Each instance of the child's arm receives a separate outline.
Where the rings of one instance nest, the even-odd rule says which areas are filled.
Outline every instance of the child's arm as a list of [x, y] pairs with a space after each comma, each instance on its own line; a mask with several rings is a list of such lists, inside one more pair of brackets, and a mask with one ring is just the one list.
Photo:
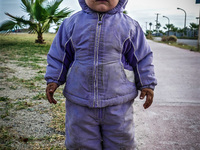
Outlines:
[[70, 28], [69, 21], [66, 19], [62, 24], [59, 29], [49, 51], [48, 55], [47, 56], [47, 62], [48, 64], [46, 69], [45, 80], [47, 81], [46, 94], [47, 98], [50, 103], [52, 103], [56, 104], [56, 100], [53, 97], [53, 95], [55, 91], [58, 87], [66, 82], [66, 79], [67, 73], [71, 63], [73, 62], [74, 56], [74, 51], [69, 33]]
[[153, 58], [153, 54], [148, 44], [144, 34], [141, 28], [137, 22], [133, 22], [135, 23], [135, 29], [133, 35], [132, 35], [128, 51], [126, 53], [126, 58], [131, 66], [133, 67], [135, 75], [135, 81], [137, 89], [142, 91], [141, 92], [140, 99], [144, 99], [145, 95], [146, 97], [146, 101], [144, 105], [144, 107], [145, 109], [149, 107], [152, 104], [153, 100], [154, 93], [153, 91], [156, 85], [157, 85], [157, 81], [155, 77], [154, 69], [154, 65], [152, 64]]

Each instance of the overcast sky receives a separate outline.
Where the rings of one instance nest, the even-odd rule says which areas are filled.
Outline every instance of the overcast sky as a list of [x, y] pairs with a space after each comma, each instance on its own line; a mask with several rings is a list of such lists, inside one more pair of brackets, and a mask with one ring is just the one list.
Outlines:
[[[157, 13], [159, 13], [158, 21], [162, 24], [161, 30], [166, 23], [167, 25], [168, 20], [162, 16], [166, 16], [170, 19], [170, 23], [174, 24], [177, 27], [183, 28], [184, 26], [184, 17], [185, 15], [183, 11], [179, 10], [177, 10], [177, 6], [185, 10], [187, 14], [187, 25], [188, 27], [190, 23], [197, 23], [197, 21], [196, 17], [199, 17], [200, 5], [200, 4], [195, 4], [196, 0], [129, 0], [128, 5], [127, 3], [126, 9], [128, 13], [128, 15], [139, 22], [143, 29], [144, 31], [146, 28], [146, 21], [147, 23], [147, 27], [149, 30], [149, 25], [148, 25], [151, 21], [155, 26], [156, 14]], [[21, 0], [0, 0], [0, 19], [1, 17], [0, 24], [3, 21], [7, 20], [8, 18], [4, 13], [4, 12], [8, 12], [13, 15], [20, 16], [25, 15], [26, 17], [26, 13], [24, 13], [20, 7]], [[68, 7], [75, 12], [76, 12], [82, 9], [79, 5], [78, 0], [63, 0], [63, 1], [60, 6], [62, 6], [60, 8]]]

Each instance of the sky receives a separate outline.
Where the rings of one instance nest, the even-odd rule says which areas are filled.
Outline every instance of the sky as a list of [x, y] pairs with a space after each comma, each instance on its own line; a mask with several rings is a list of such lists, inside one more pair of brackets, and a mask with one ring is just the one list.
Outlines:
[[[168, 22], [168, 20], [162, 16], [166, 16], [170, 19], [170, 23], [175, 25], [175, 27], [183, 28], [184, 27], [184, 23], [185, 13], [181, 10], [177, 10], [177, 7], [181, 8], [185, 10], [187, 14], [186, 25], [188, 28], [190, 23], [198, 23], [198, 21], [195, 17], [199, 17], [200, 8], [200, 4], [195, 4], [196, 0], [129, 0], [127, 5], [126, 8], [126, 12], [127, 10], [129, 16], [138, 21], [144, 31], [150, 28], [149, 25], [150, 21], [155, 29], [155, 25], [156, 15], [158, 12], [158, 20], [161, 24], [161, 28], [160, 29], [164, 30], [163, 28]], [[7, 12], [13, 15], [18, 16], [27, 16], [25, 12], [20, 8], [21, 0], [0, 0], [0, 24], [4, 21], [10, 19], [3, 12]], [[74, 13], [81, 10], [81, 8], [79, 5], [78, 0], [63, 0], [63, 1], [60, 6], [60, 9], [67, 7], [74, 11]], [[51, 1], [53, 0], [48, 0]]]

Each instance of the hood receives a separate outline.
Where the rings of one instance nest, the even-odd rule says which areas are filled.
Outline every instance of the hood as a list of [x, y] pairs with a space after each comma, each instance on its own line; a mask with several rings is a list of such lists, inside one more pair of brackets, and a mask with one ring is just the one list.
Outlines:
[[[123, 11], [124, 10], [126, 5], [128, 1], [129, 0], [119, 0], [119, 2], [117, 6], [111, 10], [106, 13], [108, 13], [112, 14]], [[79, 0], [79, 3], [82, 9], [83, 10], [89, 13], [91, 12], [95, 12], [89, 8], [85, 2], [85, 0]]]

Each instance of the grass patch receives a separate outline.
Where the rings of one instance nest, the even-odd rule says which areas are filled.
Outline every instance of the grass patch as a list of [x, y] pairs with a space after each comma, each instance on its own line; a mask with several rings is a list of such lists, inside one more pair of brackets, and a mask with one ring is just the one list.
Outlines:
[[65, 132], [65, 103], [63, 102], [59, 102], [55, 105], [52, 105], [51, 109], [53, 118], [50, 124], [50, 127], [55, 129], [57, 131]]
[[45, 61], [45, 59], [40, 58], [42, 57], [34, 56], [31, 57], [27, 56], [23, 56], [17, 59], [19, 61], [27, 62], [31, 61], [37, 63], [43, 61]]
[[36, 149], [41, 150], [61, 150], [65, 149], [64, 143], [58, 143], [58, 141], [64, 141], [64, 139], [65, 137], [61, 135], [55, 134], [51, 136], [45, 136], [40, 138], [30, 137], [25, 137], [17, 135], [17, 133], [16, 131], [11, 128], [13, 127], [0, 126], [0, 149], [3, 150], [12, 150], [19, 149], [15, 147], [15, 146], [20, 143], [22, 144], [22, 143], [26, 144], [27, 149], [36, 150]]
[[[1, 39], [0, 48], [1, 46], [0, 52], [4, 52], [4, 54], [12, 54], [12, 56], [14, 55], [29, 56], [37, 54], [41, 55], [42, 54], [47, 54], [48, 51], [52, 42], [54, 37], [55, 37], [55, 34], [44, 34], [44, 37], [49, 37], [47, 38], [46, 39], [46, 44], [36, 44], [34, 40], [36, 36], [36, 34], [30, 34], [24, 33], [22, 34], [10, 34], [4, 35], [0, 34], [0, 41]], [[15, 49], [14, 50], [14, 51], [11, 50]], [[4, 50], [6, 49], [7, 51]]]
[[42, 74], [46, 73], [46, 70], [40, 70], [36, 73], [44, 73]]
[[11, 145], [13, 142], [14, 135], [12, 135], [12, 132], [9, 132], [9, 127], [1, 126], [0, 129], [0, 149], [5, 150], [11, 150], [15, 149], [11, 147]]
[[200, 52], [197, 48], [198, 47], [188, 45], [186, 44], [172, 42], [168, 42], [156, 41], [157, 42], [162, 43], [173, 46], [188, 50], [198, 52]]
[[13, 107], [13, 104], [10, 103], [10, 99], [7, 97], [0, 97], [1, 107], [0, 109], [1, 113], [0, 117], [3, 119], [8, 116], [10, 115], [10, 109], [14, 108]]
[[30, 90], [34, 90], [42, 88], [41, 87], [36, 85], [36, 81], [41, 81], [42, 79], [41, 75], [36, 76], [34, 79], [24, 80], [26, 79], [20, 79], [15, 76], [14, 76], [11, 78], [7, 78], [7, 82], [12, 82], [14, 85], [13, 86], [15, 87], [15, 84], [20, 84], [24, 87], [29, 89]]
[[17, 85], [11, 85], [9, 88], [12, 90], [17, 90]]
[[[39, 57], [42, 55], [47, 55], [51, 44], [56, 34], [44, 34], [44, 37], [46, 44], [38, 44], [34, 43], [37, 36], [36, 34], [9, 34], [7, 35], [0, 35], [0, 62], [3, 63], [10, 62], [8, 61], [13, 60], [17, 65], [23, 67], [31, 67], [31, 69], [38, 70], [36, 76], [31, 79], [21, 79], [16, 76], [10, 78], [6, 78], [5, 82], [10, 82], [8, 83], [10, 90], [21, 89], [18, 86], [29, 89], [35, 96], [29, 99], [31, 101], [26, 101], [27, 98], [10, 99], [7, 97], [0, 97], [0, 102], [1, 106], [0, 108], [1, 114], [0, 118], [4, 120], [9, 119], [15, 115], [17, 111], [25, 109], [28, 111], [35, 111], [34, 108], [30, 108], [40, 103], [32, 100], [41, 100], [46, 99], [45, 90], [44, 88], [40, 86], [42, 81], [44, 80], [45, 67], [42, 67], [38, 64], [46, 64], [46, 60], [45, 57]], [[13, 132], [14, 129], [7, 127], [0, 127], [0, 149], [16, 149], [16, 145], [25, 144], [31, 149], [54, 150], [54, 149], [59, 150], [65, 149], [64, 142], [65, 136], [58, 133], [62, 132], [62, 134], [65, 130], [65, 103], [58, 100], [57, 105], [51, 105], [51, 111], [46, 112], [51, 114], [53, 117], [52, 121], [49, 126], [53, 128], [56, 132], [56, 134], [43, 137], [39, 138], [31, 137], [20, 137], [18, 133]], [[55, 98], [58, 99], [64, 98], [63, 97], [61, 88], [56, 91]], [[1, 73], [5, 73], [12, 72], [8, 67], [0, 67]], [[6, 88], [1, 88], [2, 91]]]
[[18, 102], [14, 103], [15, 109], [18, 110], [26, 109], [30, 107], [34, 106], [34, 104], [30, 102], [22, 101], [16, 101]]
[[[50, 48], [52, 42], [55, 36], [55, 34], [47, 34], [49, 33], [44, 34], [44, 38], [46, 39], [46, 44], [36, 44], [35, 41], [37, 35], [35, 34], [21, 33], [23, 34], [11, 34], [3, 35], [5, 34], [0, 34], [0, 51], [1, 55], [0, 60], [1, 62], [5, 62], [7, 60], [16, 60], [24, 62], [30, 61], [35, 62], [41, 61], [45, 60], [41, 58], [36, 56], [37, 55], [47, 55], [48, 52]], [[20, 56], [19, 58], [17, 57]]]
[[0, 73], [9, 73], [7, 72], [12, 73], [13, 73], [15, 72], [11, 69], [7, 67], [1, 66], [0, 67]]
[[0, 97], [0, 101], [7, 102], [5, 101], [9, 101], [9, 98], [7, 97]]
[[200, 52], [197, 48], [198, 47], [188, 45], [181, 43], [172, 43], [173, 45], [174, 46], [185, 49], [197, 52]]
[[35, 81], [39, 81], [44, 80], [44, 75], [42, 74], [38, 74], [40, 75], [35, 76], [33, 80]]
[[3, 107], [4, 105], [3, 109], [1, 109], [2, 114], [1, 115], [0, 117], [3, 119], [7, 117], [8, 116], [10, 116], [10, 110], [15, 106], [13, 104], [8, 101], [7, 100], [5, 104], [2, 104]]
[[32, 98], [34, 99], [32, 100], [39, 100], [46, 99], [46, 94], [44, 93], [40, 93], [38, 94]]
[[36, 63], [32, 62], [26, 62], [28, 63], [22, 62], [18, 62], [18, 64], [17, 62], [18, 66], [25, 67], [30, 67], [35, 70], [42, 69], [42, 67]]
[[[30, 140], [29, 139], [30, 143], [28, 143], [29, 145], [35, 149], [48, 150], [62, 150], [67, 148], [64, 146], [64, 142], [65, 136], [57, 134], [55, 134], [51, 136], [46, 136], [42, 138], [34, 138]], [[59, 141], [63, 141], [61, 143], [57, 142]], [[44, 142], [45, 140], [45, 144]]]
[[13, 110], [19, 110], [26, 109], [35, 105], [36, 103], [29, 102], [25, 101], [20, 101], [20, 99], [16, 100], [18, 101], [15, 100], [16, 102], [13, 102], [14, 100], [10, 99], [7, 97], [0, 97], [0, 100], [2, 108], [0, 108], [1, 113], [1, 117], [2, 119], [6, 118], [6, 117], [11, 115], [11, 112], [13, 112]]
[[35, 70], [38, 70], [43, 68], [39, 65], [38, 64], [38, 63], [46, 61], [47, 60], [40, 58], [42, 57], [34, 56], [24, 56], [17, 59], [18, 63], [18, 66], [26, 67], [30, 67]]
[[63, 96], [62, 91], [63, 93], [62, 89], [63, 91], [63, 86], [60, 86], [56, 91], [54, 94], [54, 97], [56, 101], [57, 99], [57, 104], [55, 105], [51, 105], [51, 112], [52, 112], [51, 114], [53, 117], [52, 121], [51, 119], [50, 127], [55, 129], [57, 131], [61, 132], [65, 132], [65, 113], [66, 115], [65, 106], [65, 98]]

